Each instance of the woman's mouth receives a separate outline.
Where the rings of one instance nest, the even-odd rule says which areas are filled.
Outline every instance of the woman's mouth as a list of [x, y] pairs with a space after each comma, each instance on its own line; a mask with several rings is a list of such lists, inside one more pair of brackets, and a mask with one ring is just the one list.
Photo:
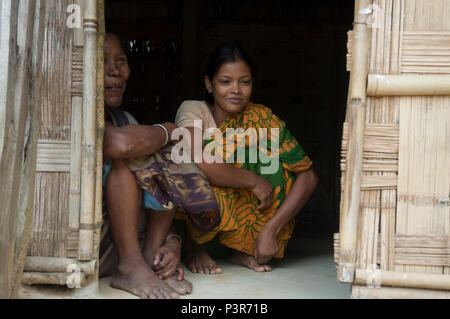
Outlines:
[[229, 98], [229, 101], [233, 104], [240, 104], [242, 103], [242, 99], [240, 98]]
[[109, 94], [113, 95], [117, 95], [122, 94], [122, 89], [123, 89], [122, 85], [114, 85], [112, 86], [107, 86], [105, 87], [105, 91]]

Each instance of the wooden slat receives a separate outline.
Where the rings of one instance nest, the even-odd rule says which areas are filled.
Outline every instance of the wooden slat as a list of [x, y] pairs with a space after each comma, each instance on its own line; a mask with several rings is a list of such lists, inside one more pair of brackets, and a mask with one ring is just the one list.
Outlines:
[[368, 96], [431, 96], [450, 95], [450, 74], [435, 74], [431, 75], [427, 74], [412, 74], [394, 75], [370, 74], [368, 78], [368, 90], [367, 92]]
[[[400, 235], [424, 235], [431, 234], [446, 235], [450, 234], [450, 206], [437, 204], [448, 202], [450, 191], [450, 124], [450, 112], [448, 106], [450, 98], [444, 97], [429, 97], [427, 98], [401, 98], [400, 136], [399, 169], [397, 215], [397, 226], [396, 233]], [[395, 267], [399, 270], [436, 273], [443, 273], [442, 267], [430, 267], [407, 266], [403, 268]], [[435, 265], [437, 261], [430, 261]]]
[[27, 257], [25, 261], [24, 271], [28, 272], [32, 272], [57, 273], [57, 272], [66, 273], [70, 268], [74, 266], [78, 266], [79, 271], [87, 275], [94, 275], [96, 267], [96, 261], [94, 260], [86, 263], [80, 262], [75, 259], [71, 258], [40, 257]]
[[82, 97], [83, 89], [83, 47], [73, 47], [72, 52], [72, 65], [71, 70], [72, 78], [71, 82], [72, 88], [72, 96], [75, 96]]
[[350, 72], [352, 68], [352, 49], [354, 38], [354, 33], [353, 31], [349, 31], [347, 34], [348, 38], [347, 45], [347, 57], [346, 55], [347, 61], [346, 65], [347, 71], [349, 71]]
[[70, 142], [64, 141], [52, 140], [54, 141], [46, 140], [39, 140], [37, 150], [37, 168], [36, 168], [38, 172], [70, 172], [71, 156], [71, 147]]
[[396, 200], [397, 196], [396, 190], [381, 190], [380, 234], [380, 265], [382, 270], [386, 270], [390, 271], [394, 270], [394, 263], [395, 255], [394, 257], [395, 235], [395, 222]]
[[74, 229], [73, 228], [69, 230], [69, 233], [67, 239], [67, 244], [66, 257], [69, 258], [77, 258], [78, 254], [79, 244], [79, 230], [78, 228]]
[[[390, 267], [402, 265], [421, 266], [450, 266], [450, 236], [404, 236], [398, 235], [394, 237], [393, 249], [389, 257]], [[373, 264], [382, 264], [382, 255], [381, 251], [377, 251], [376, 256], [376, 260], [372, 255], [372, 259], [367, 262], [367, 251], [362, 251], [360, 257], [361, 261], [359, 265], [365, 269]], [[334, 245], [335, 249], [334, 253], [335, 263], [337, 263], [339, 253], [338, 249], [339, 245], [339, 234], [334, 234]], [[377, 240], [376, 248], [382, 246], [381, 238]], [[377, 237], [372, 234], [372, 238]], [[369, 240], [367, 237], [365, 240]]]
[[66, 257], [67, 243], [67, 239], [69, 228], [68, 204], [69, 192], [69, 173], [58, 173], [38, 172], [36, 175], [36, 184], [35, 207], [31, 239], [28, 254], [30, 256], [55, 257]]
[[357, 255], [357, 233], [360, 208], [360, 189], [361, 172], [363, 153], [361, 145], [364, 141], [364, 131], [366, 112], [366, 80], [368, 69], [369, 31], [367, 24], [367, 16], [363, 10], [368, 7], [371, 1], [365, 0], [357, 0], [355, 7], [355, 18], [354, 31], [356, 35], [353, 44], [353, 51], [352, 71], [350, 75], [349, 98], [347, 106], [347, 120], [349, 124], [348, 142], [348, 146], [346, 158], [346, 167], [340, 218], [340, 232], [342, 237], [340, 243], [340, 252], [338, 268], [338, 280], [341, 282], [353, 282], [355, 268]]
[[26, 217], [27, 211], [18, 212], [21, 207], [27, 209], [19, 204], [21, 188], [21, 183], [29, 183], [28, 176], [22, 176], [24, 169], [24, 156], [27, 152], [26, 143], [30, 137], [28, 128], [30, 124], [29, 111], [29, 101], [30, 89], [32, 85], [31, 78], [32, 57], [34, 25], [36, 2], [32, 0], [25, 0], [20, 2], [7, 0], [2, 3], [1, 19], [6, 21], [2, 24], [0, 46], [2, 50], [1, 55], [6, 56], [0, 61], [8, 64], [0, 64], [6, 74], [1, 79], [4, 83], [0, 89], [1, 98], [0, 105], [0, 117], [3, 117], [0, 129], [0, 179], [4, 186], [0, 194], [0, 206], [2, 207], [0, 215], [0, 253], [2, 257], [0, 261], [0, 298], [13, 297], [14, 288], [20, 267], [21, 261], [15, 257], [22, 257], [22, 251], [16, 252], [22, 247], [16, 247], [16, 236], [22, 237], [25, 233], [18, 233], [17, 223], [21, 224]]
[[[93, 0], [86, 3], [84, 15], [84, 40], [83, 89], [83, 116], [81, 178], [81, 201], [80, 224], [84, 224], [90, 227], [95, 225], [95, 190], [96, 162], [97, 158], [96, 147], [97, 127], [96, 123], [97, 119], [97, 73], [98, 47], [97, 34], [98, 30], [97, 11], [97, 0]], [[79, 252], [78, 259], [82, 261], [87, 261], [94, 258], [94, 231], [91, 229], [80, 229], [79, 246]]]
[[366, 286], [352, 285], [352, 298], [359, 299], [450, 299], [450, 292], [446, 291], [441, 291], [429, 289], [400, 288], [390, 287], [370, 288]]
[[417, 0], [407, 0], [405, 8], [405, 19], [404, 28], [406, 32], [413, 32], [430, 31], [437, 32], [450, 30], [450, 21], [448, 18], [450, 15], [450, 4], [448, 0], [435, 0], [431, 1]]
[[[70, 233], [77, 232], [76, 245], [78, 249], [78, 236], [80, 212], [81, 178], [81, 146], [82, 124], [82, 98], [75, 95], [72, 99], [72, 113], [71, 134], [70, 179], [69, 204], [69, 229]], [[68, 238], [68, 250], [71, 246], [70, 241]]]
[[43, 65], [42, 69], [43, 75], [41, 90], [42, 99], [40, 105], [40, 114], [41, 122], [39, 134], [39, 139], [56, 140], [70, 140], [71, 106], [71, 69], [73, 29], [67, 28], [66, 19], [61, 17], [67, 17], [67, 8], [74, 0], [46, 0], [47, 7], [45, 18], [45, 34], [43, 56]]
[[94, 222], [97, 226], [94, 232], [94, 255], [97, 256], [100, 248], [101, 232], [103, 221], [103, 187], [102, 183], [103, 167], [103, 142], [105, 125], [104, 88], [104, 64], [100, 62], [104, 61], [104, 44], [106, 28], [105, 21], [105, 0], [97, 0], [98, 4], [97, 14], [98, 20], [97, 58], [99, 62], [97, 66], [97, 78], [96, 89], [98, 93], [97, 96], [97, 116], [96, 147], [96, 173], [95, 196], [95, 213]]
[[450, 32], [446, 31], [426, 31], [418, 32], [411, 31], [404, 33], [403, 38], [402, 63], [402, 72], [407, 73], [446, 74], [450, 73]]
[[[49, 284], [53, 285], [66, 286], [71, 278], [73, 278], [74, 274], [55, 272], [57, 273], [41, 272], [25, 272], [23, 276], [22, 283], [26, 285], [44, 285]], [[86, 276], [82, 271], [79, 275], [79, 279], [80, 287], [86, 286]]]
[[[84, 45], [84, 34], [82, 26], [81, 28], [77, 29], [74, 30], [74, 46], [77, 47], [83, 47]], [[85, 11], [86, 0], [74, 0], [73, 2], [80, 7], [81, 11], [81, 20], [83, 20], [83, 14]]]
[[374, 280], [381, 285], [390, 286], [411, 288], [445, 290], [450, 290], [450, 276], [441, 274], [431, 274], [411, 272], [401, 272], [379, 271], [378, 272], [368, 271], [364, 269], [356, 269], [356, 278], [355, 283], [360, 285], [365, 284], [370, 280]]

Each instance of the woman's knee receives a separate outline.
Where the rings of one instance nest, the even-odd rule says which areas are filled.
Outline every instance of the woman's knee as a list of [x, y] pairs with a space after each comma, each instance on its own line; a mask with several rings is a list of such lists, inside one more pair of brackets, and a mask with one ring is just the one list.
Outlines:
[[121, 190], [125, 190], [129, 191], [130, 190], [138, 187], [134, 176], [124, 160], [113, 160], [112, 162], [111, 169], [108, 175], [106, 183], [106, 189], [116, 188], [120, 188]]

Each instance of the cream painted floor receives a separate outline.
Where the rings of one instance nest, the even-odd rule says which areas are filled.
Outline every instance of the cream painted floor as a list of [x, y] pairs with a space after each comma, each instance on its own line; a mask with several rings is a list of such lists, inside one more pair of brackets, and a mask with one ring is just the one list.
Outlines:
[[[240, 266], [230, 264], [224, 259], [217, 260], [218, 265], [222, 268], [224, 274], [216, 275], [209, 275], [193, 274], [189, 271], [185, 270], [185, 278], [193, 283], [193, 293], [182, 297], [182, 299], [345, 299], [350, 298], [350, 286], [336, 283], [336, 268], [333, 261], [333, 230], [329, 227], [321, 227], [309, 225], [299, 225], [296, 229], [286, 252], [286, 257], [282, 260], [277, 260], [271, 263], [274, 271], [266, 273], [257, 273]], [[89, 294], [89, 289], [77, 292], [67, 288], [41, 287], [24, 287], [20, 294], [20, 298], [81, 298], [86, 297], [95, 298], [120, 299], [137, 298], [133, 295], [109, 287], [110, 277], [100, 279], [99, 291], [95, 295]]]

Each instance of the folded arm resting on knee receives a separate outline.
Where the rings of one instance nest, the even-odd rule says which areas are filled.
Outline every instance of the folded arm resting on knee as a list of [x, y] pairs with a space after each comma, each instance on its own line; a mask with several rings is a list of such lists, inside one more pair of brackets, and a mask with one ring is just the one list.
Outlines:
[[[204, 162], [202, 157], [202, 162], [197, 164], [200, 169], [205, 175], [208, 181], [216, 186], [240, 188], [245, 188], [253, 192], [260, 202], [258, 209], [261, 210], [268, 208], [272, 204], [273, 198], [273, 192], [272, 185], [262, 177], [248, 170], [239, 168], [227, 163], [208, 163]], [[195, 136], [193, 127], [188, 127], [191, 138], [191, 154], [195, 154], [195, 142], [194, 138]], [[202, 150], [204, 147], [204, 143], [203, 141]], [[192, 159], [194, 159], [194, 155], [192, 155]]]
[[278, 234], [285, 225], [301, 210], [308, 200], [316, 187], [318, 182], [318, 178], [313, 169], [311, 168], [308, 170], [297, 174], [297, 177], [290, 191], [285, 200], [278, 210], [274, 217], [266, 224], [260, 234], [259, 234], [255, 244], [255, 258], [259, 264], [266, 264], [278, 251], [278, 247], [276, 239]]
[[[153, 154], [162, 148], [166, 140], [166, 133], [162, 128], [153, 126], [135, 125], [126, 125], [128, 126], [118, 127], [107, 126], [105, 129], [103, 150], [104, 158], [107, 159], [128, 159]], [[169, 136], [169, 142], [173, 131], [176, 127], [176, 125], [172, 123], [163, 123], [164, 127], [167, 129]]]

